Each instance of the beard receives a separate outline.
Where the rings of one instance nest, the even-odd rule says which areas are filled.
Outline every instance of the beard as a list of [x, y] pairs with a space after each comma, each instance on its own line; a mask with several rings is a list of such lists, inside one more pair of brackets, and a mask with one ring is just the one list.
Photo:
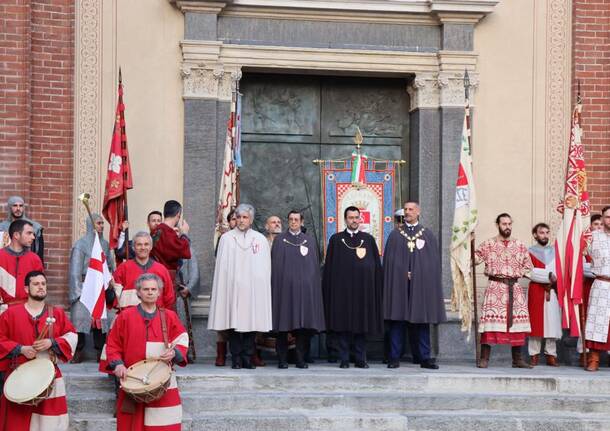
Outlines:
[[549, 241], [548, 237], [543, 239], [536, 239], [539, 245], [544, 246], [548, 245]]
[[28, 293], [28, 297], [35, 301], [41, 302], [45, 300], [47, 296], [47, 294], [37, 295]]
[[504, 229], [506, 230], [499, 229], [499, 234], [504, 238], [509, 238], [511, 236], [512, 230], [510, 229]]

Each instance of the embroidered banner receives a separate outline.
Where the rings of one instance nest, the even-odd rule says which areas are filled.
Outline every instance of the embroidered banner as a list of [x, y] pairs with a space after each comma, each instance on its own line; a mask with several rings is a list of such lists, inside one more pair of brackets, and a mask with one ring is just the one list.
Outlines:
[[324, 238], [324, 255], [329, 240], [332, 235], [345, 229], [343, 213], [346, 207], [353, 206], [359, 208], [361, 213], [361, 222], [360, 229], [372, 235], [375, 239], [382, 255], [386, 240], [394, 226], [393, 216], [395, 211], [396, 179], [398, 165], [395, 161], [362, 160], [366, 182], [364, 186], [352, 186], [352, 161], [323, 161], [321, 165]]

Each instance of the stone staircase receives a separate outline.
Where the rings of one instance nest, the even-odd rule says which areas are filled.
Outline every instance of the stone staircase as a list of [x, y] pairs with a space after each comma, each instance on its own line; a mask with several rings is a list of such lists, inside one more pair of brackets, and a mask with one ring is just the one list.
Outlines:
[[[335, 366], [319, 363], [306, 370], [279, 370], [272, 366], [251, 370], [234, 370], [198, 364], [178, 371], [178, 379], [184, 406], [184, 430], [270, 430], [394, 430], [441, 431], [492, 430], [496, 431], [533, 430], [571, 431], [610, 430], [610, 372], [605, 369], [593, 375], [571, 366], [554, 369], [544, 366], [531, 370], [516, 370], [501, 367], [479, 370], [470, 365], [458, 366], [444, 366], [438, 371], [426, 371], [412, 365], [403, 365], [400, 369], [391, 370], [377, 363], [367, 370], [353, 369], [342, 370]], [[94, 363], [62, 366], [67, 383], [72, 430], [103, 431], [117, 429], [112, 414], [114, 406], [113, 382], [97, 372]]]

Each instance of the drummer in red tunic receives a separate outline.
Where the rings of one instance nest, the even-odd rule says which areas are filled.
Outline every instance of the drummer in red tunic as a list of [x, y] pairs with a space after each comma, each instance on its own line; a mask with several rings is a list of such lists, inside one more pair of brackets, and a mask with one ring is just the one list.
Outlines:
[[[0, 368], [7, 390], [12, 393], [22, 389], [18, 381], [6, 380], [18, 366], [36, 358], [47, 358], [54, 362], [58, 359], [65, 362], [71, 359], [76, 348], [77, 336], [74, 328], [61, 307], [55, 307], [45, 303], [47, 292], [47, 277], [40, 271], [31, 271], [25, 277], [27, 303], [12, 306], [0, 316]], [[65, 384], [59, 369], [55, 364], [54, 369], [54, 383], [48, 397], [35, 406], [14, 403], [6, 399], [3, 392], [0, 402], [0, 429], [14, 431], [45, 430], [67, 430], [69, 425]], [[24, 376], [32, 381], [44, 380], [44, 376], [38, 371], [36, 375]]]
[[44, 270], [42, 262], [38, 256], [29, 249], [35, 238], [33, 227], [32, 223], [26, 220], [20, 219], [11, 223], [8, 233], [10, 238], [10, 244], [6, 247], [0, 249], [0, 301], [2, 304], [0, 307], [0, 314], [9, 306], [25, 303], [28, 297], [26, 289], [24, 289], [24, 281], [26, 274], [35, 270], [40, 271]]
[[[125, 309], [117, 317], [107, 339], [107, 363], [100, 362], [100, 370], [113, 374], [121, 380], [127, 378], [129, 367], [143, 359], [155, 359], [182, 366], [187, 365], [188, 335], [177, 315], [172, 311], [157, 307], [157, 301], [163, 289], [163, 283], [156, 274], [142, 274], [136, 282], [136, 289], [141, 300], [138, 306]], [[142, 431], [147, 430], [166, 431], [181, 430], [182, 408], [175, 375], [172, 371], [168, 388], [163, 397], [148, 403], [134, 403], [122, 388], [119, 392], [117, 403], [117, 431]]]

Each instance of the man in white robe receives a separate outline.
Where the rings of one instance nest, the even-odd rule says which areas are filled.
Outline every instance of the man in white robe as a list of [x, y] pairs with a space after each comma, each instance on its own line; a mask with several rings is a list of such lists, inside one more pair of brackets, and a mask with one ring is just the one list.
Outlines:
[[213, 284], [208, 329], [219, 331], [229, 330], [229, 343], [232, 359], [232, 368], [255, 368], [251, 361], [254, 348], [255, 332], [269, 332], [272, 328], [271, 275], [271, 263], [269, 243], [263, 235], [251, 229], [255, 211], [251, 205], [241, 204], [236, 209], [237, 227], [221, 236], [218, 248]]

